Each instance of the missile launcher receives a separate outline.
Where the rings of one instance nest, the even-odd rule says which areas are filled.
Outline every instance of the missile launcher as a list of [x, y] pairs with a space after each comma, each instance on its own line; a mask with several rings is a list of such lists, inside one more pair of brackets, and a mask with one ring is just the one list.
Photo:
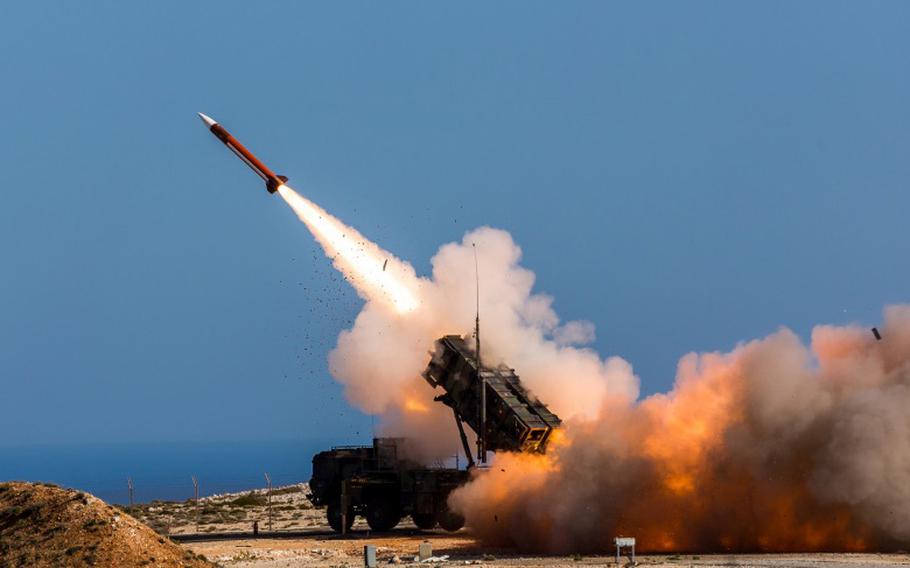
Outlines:
[[[461, 423], [465, 423], [479, 436], [484, 436], [486, 451], [544, 452], [553, 430], [560, 426], [561, 420], [532, 394], [525, 389], [514, 370], [504, 365], [493, 367], [482, 365], [478, 368], [476, 355], [461, 336], [448, 335], [437, 340], [435, 352], [422, 377], [432, 386], [440, 388], [445, 392], [434, 399], [452, 407], [468, 455], [470, 455]], [[483, 389], [486, 390], [486, 414], [482, 413]]]

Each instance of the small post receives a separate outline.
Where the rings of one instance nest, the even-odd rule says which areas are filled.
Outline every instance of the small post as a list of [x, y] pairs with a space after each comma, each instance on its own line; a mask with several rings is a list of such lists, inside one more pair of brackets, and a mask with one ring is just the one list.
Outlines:
[[432, 549], [432, 545], [429, 541], [425, 541], [420, 543], [418, 549], [418, 558], [421, 563], [432, 557], [433, 553]]
[[272, 509], [271, 504], [272, 486], [272, 482], [268, 473], [266, 472], [264, 473], [267, 484], [267, 503], [268, 525], [268, 529], [271, 533], [272, 529]]
[[194, 474], [191, 476], [194, 488], [194, 496], [196, 524], [196, 532], [199, 532], [200, 517], [199, 504], [199, 486], [197, 478]]
[[134, 504], [134, 487], [133, 482], [131, 477], [128, 477], [128, 485], [129, 501], [129, 505], [131, 509]]
[[620, 562], [621, 549], [625, 547], [629, 553], [630, 551], [630, 559], [633, 566], [635, 565], [635, 551], [636, 539], [633, 537], [615, 537], [614, 541], [616, 548], [616, 562], [618, 566]]
[[364, 545], [364, 564], [365, 568], [377, 568], [376, 545]]

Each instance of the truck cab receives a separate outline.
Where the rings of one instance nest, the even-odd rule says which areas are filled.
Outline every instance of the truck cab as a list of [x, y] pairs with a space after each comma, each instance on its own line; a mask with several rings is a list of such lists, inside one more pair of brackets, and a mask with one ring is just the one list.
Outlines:
[[438, 525], [449, 531], [458, 530], [465, 523], [461, 516], [449, 511], [447, 504], [449, 493], [468, 480], [468, 471], [446, 468], [427, 468], [405, 457], [401, 451], [406, 440], [399, 438], [375, 438], [371, 446], [339, 446], [316, 454], [313, 459], [313, 470], [308, 497], [315, 506], [325, 506], [328, 523], [336, 532], [345, 533], [350, 529], [356, 516], [363, 516], [372, 530], [387, 531], [397, 526], [403, 517], [410, 516], [418, 528], [431, 529]]

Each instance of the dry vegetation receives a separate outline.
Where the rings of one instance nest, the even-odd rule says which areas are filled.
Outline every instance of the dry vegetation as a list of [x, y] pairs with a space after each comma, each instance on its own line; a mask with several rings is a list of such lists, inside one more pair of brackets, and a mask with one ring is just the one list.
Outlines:
[[[200, 498], [198, 505], [192, 500], [181, 502], [169, 502], [155, 501], [123, 509], [161, 533], [168, 535], [182, 535], [200, 533], [230, 533], [251, 532], [254, 521], [258, 521], [260, 531], [268, 531], [268, 499], [266, 490], [258, 489], [242, 493], [224, 494]], [[315, 509], [305, 496], [308, 489], [306, 483], [273, 488], [271, 499], [272, 531], [292, 531], [325, 526], [325, 511]]]

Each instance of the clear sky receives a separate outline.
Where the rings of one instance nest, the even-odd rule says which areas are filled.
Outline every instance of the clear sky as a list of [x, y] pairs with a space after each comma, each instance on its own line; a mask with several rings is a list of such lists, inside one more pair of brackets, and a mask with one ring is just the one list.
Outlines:
[[787, 325], [805, 338], [815, 323], [877, 322], [883, 304], [910, 301], [910, 264], [907, 259], [910, 164], [910, 3], [904, 2], [278, 2], [19, 2], [4, 2], [0, 14], [0, 444], [290, 438], [329, 433], [367, 440], [371, 419], [348, 407], [327, 372], [326, 353], [361, 305], [287, 206], [202, 128], [197, 110], [220, 121], [301, 192], [426, 274], [434, 250], [484, 223], [509, 230], [524, 250], [524, 261], [564, 319], [587, 319], [597, 324], [596, 350], [630, 360], [647, 394], [670, 388], [678, 358], [688, 351], [724, 350]]

